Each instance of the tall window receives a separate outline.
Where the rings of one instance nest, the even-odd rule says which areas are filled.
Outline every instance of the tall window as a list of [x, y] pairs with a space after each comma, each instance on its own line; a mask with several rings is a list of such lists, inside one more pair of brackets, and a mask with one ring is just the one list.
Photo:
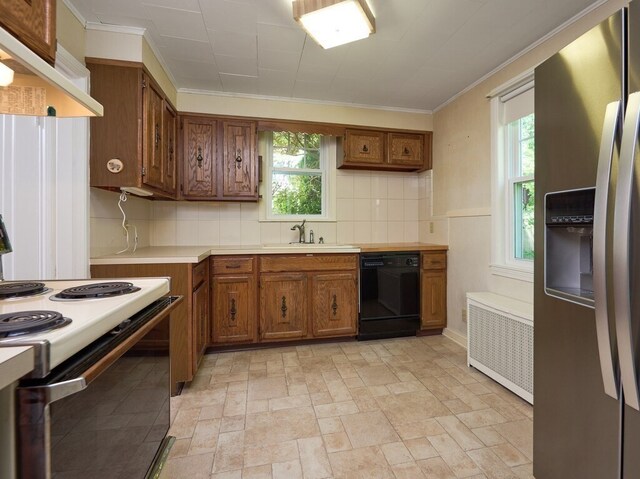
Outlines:
[[535, 162], [534, 149], [534, 113], [513, 121], [507, 125], [507, 152], [509, 164], [509, 187], [511, 211], [509, 216], [513, 219], [512, 230], [512, 236], [513, 258], [520, 260], [532, 260], [534, 256], [534, 171]]
[[304, 218], [309, 220], [328, 219], [330, 206], [329, 195], [330, 186], [329, 171], [331, 144], [335, 150], [335, 141], [323, 135], [297, 132], [280, 131], [266, 133], [267, 153], [267, 188], [265, 192], [267, 207], [266, 218], [274, 220], [296, 220]]
[[534, 180], [535, 158], [534, 111], [534, 88], [532, 74], [519, 78], [497, 89], [489, 95], [491, 99], [492, 152], [492, 273], [529, 281], [533, 281], [534, 235], [534, 215], [535, 189]]

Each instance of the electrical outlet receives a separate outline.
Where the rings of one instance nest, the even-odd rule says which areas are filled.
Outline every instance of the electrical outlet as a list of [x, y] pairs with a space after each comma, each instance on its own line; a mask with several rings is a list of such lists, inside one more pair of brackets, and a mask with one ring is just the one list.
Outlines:
[[432, 235], [434, 232], [434, 224], [433, 222], [429, 222], [429, 231]]
[[466, 308], [463, 308], [462, 311], [462, 320], [463, 322], [467, 322], [467, 312]]

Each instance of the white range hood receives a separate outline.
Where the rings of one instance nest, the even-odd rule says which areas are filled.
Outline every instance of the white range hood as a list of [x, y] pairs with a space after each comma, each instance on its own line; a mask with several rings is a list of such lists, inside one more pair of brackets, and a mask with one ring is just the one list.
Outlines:
[[78, 117], [103, 116], [103, 106], [68, 80], [68, 79], [20, 42], [4, 29], [0, 27], [0, 62], [14, 70], [14, 78], [12, 83], [5, 87], [0, 86], [0, 114], [12, 114], [37, 116]]

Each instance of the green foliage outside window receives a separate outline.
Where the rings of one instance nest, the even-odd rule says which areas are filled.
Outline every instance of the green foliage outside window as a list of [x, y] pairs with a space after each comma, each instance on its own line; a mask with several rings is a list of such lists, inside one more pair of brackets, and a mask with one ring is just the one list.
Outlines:
[[[514, 182], [515, 244], [515, 257], [521, 259], [534, 260], [534, 231], [535, 185], [533, 180], [528, 179]], [[535, 169], [535, 148], [534, 125], [534, 115], [531, 114], [516, 121], [514, 127], [517, 131], [518, 148], [514, 175], [520, 177], [532, 177]]]
[[275, 215], [322, 215], [322, 188], [323, 184], [320, 153], [320, 135], [314, 134], [287, 132], [273, 132], [272, 199], [272, 210]]

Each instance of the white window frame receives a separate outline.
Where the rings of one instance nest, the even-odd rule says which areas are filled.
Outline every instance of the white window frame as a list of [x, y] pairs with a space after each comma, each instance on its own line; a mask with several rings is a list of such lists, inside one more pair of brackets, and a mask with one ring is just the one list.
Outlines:
[[515, 258], [514, 235], [514, 187], [515, 183], [534, 178], [531, 176], [513, 176], [514, 165], [509, 162], [513, 155], [507, 155], [508, 135], [508, 125], [503, 123], [504, 104], [508, 99], [534, 88], [533, 71], [528, 71], [509, 82], [493, 90], [488, 96], [491, 102], [491, 146], [492, 168], [492, 240], [490, 269], [493, 274], [533, 283], [533, 261]]
[[[322, 222], [335, 221], [335, 195], [336, 145], [336, 137], [322, 135], [320, 146], [320, 169], [290, 169], [273, 167], [273, 132], [264, 132], [261, 136], [261, 150], [265, 156], [264, 163], [264, 179], [262, 185], [262, 192], [264, 206], [261, 210], [261, 221], [299, 222], [305, 219], [312, 222]], [[274, 171], [294, 171], [298, 173], [315, 173], [320, 172], [322, 176], [322, 215], [284, 215], [274, 214], [271, 207], [272, 203], [272, 197], [271, 184]]]

